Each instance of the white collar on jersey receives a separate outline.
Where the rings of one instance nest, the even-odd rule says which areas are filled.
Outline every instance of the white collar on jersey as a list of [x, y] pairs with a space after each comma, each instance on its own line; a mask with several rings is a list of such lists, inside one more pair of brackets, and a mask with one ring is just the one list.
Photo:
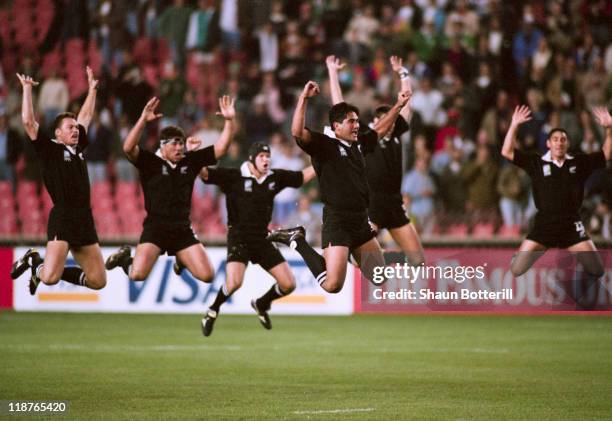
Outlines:
[[174, 163], [166, 159], [162, 156], [161, 149], [158, 149], [155, 154], [157, 156], [163, 160], [173, 169], [175, 169], [177, 165], [177, 164]]
[[[552, 154], [550, 150], [546, 153], [546, 154], [541, 157], [541, 159], [547, 162], [554, 163], [557, 167], [561, 168], [563, 164], [558, 161], [557, 161], [552, 158]], [[565, 160], [569, 160], [574, 159], [574, 157], [566, 153], [565, 157], [564, 158]]]
[[261, 177], [259, 179], [254, 176], [251, 172], [248, 165], [248, 161], [243, 162], [243, 163], [240, 168], [241, 174], [243, 177], [250, 178], [254, 178], [258, 184], [262, 184], [268, 176], [272, 174], [272, 172], [270, 169]]
[[337, 138], [334, 131], [332, 130], [330, 126], [325, 126], [324, 129], [324, 134], [329, 137], [333, 138], [337, 140], [344, 145], [350, 148], [351, 147], [351, 143], [347, 141]]
[[77, 150], [76, 146], [71, 146], [61, 142], [56, 139], [52, 138], [51, 141], [57, 144], [65, 146], [73, 155], [77, 155]]

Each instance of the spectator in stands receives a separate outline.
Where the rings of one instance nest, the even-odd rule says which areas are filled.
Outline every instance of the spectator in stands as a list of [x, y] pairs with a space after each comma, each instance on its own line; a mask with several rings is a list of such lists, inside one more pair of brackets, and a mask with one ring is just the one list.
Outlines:
[[21, 137], [16, 131], [9, 127], [8, 122], [8, 118], [4, 107], [0, 107], [0, 181], [4, 181], [6, 180], [14, 183], [15, 179], [15, 170], [14, 166], [22, 151], [22, 142]]
[[515, 34], [513, 41], [513, 56], [515, 63], [517, 73], [522, 76], [526, 73], [529, 58], [534, 54], [538, 47], [540, 40], [543, 36], [541, 31], [534, 25], [535, 19], [531, 13], [526, 13], [523, 17], [521, 29]]
[[[115, 139], [113, 133], [110, 128], [101, 121], [100, 113], [96, 110], [94, 113], [93, 118], [88, 129], [88, 134], [89, 144], [84, 154], [87, 161], [88, 172], [91, 184], [98, 182], [107, 180], [107, 165], [111, 154], [111, 150]], [[102, 111], [108, 113], [108, 110]]]
[[177, 69], [172, 61], [167, 61], [164, 66], [164, 76], [161, 81], [159, 87], [160, 111], [163, 116], [160, 123], [163, 127], [173, 125], [178, 125], [178, 116], [179, 110], [184, 101], [188, 88], [187, 82]]
[[158, 28], [158, 34], [168, 41], [172, 55], [173, 61], [182, 72], [185, 67], [185, 49], [187, 30], [191, 14], [191, 9], [185, 5], [185, 0], [173, 0], [172, 5], [167, 7], [158, 18], [157, 24]]
[[61, 112], [67, 109], [69, 102], [69, 95], [68, 86], [65, 80], [58, 75], [57, 69], [52, 69], [48, 78], [45, 79], [42, 84], [38, 100], [38, 109], [43, 117], [43, 124], [45, 128], [52, 123], [55, 117]]
[[514, 165], [505, 165], [500, 172], [497, 184], [497, 191], [500, 197], [499, 206], [502, 216], [503, 226], [511, 232], [519, 233], [521, 228], [526, 224], [525, 212], [528, 198], [530, 181], [526, 173], [521, 169]]
[[491, 146], [484, 144], [479, 144], [476, 149], [476, 153], [474, 157], [462, 170], [461, 177], [466, 187], [468, 193], [467, 198], [467, 209], [471, 214], [473, 222], [480, 221], [485, 221], [492, 222], [496, 219], [498, 201], [496, 185], [498, 172], [498, 167], [492, 157]]
[[121, 100], [122, 112], [127, 115], [129, 124], [134, 124], [140, 116], [142, 109], [146, 103], [147, 98], [151, 96], [153, 89], [144, 79], [140, 68], [135, 63], [131, 62], [131, 54], [127, 53], [124, 56], [126, 60], [122, 69], [119, 73], [116, 89], [116, 95]]
[[425, 126], [425, 132], [428, 139], [433, 139], [435, 135], [436, 127], [442, 126], [446, 121], [446, 115], [441, 107], [444, 99], [442, 93], [436, 89], [432, 87], [431, 77], [427, 76], [422, 79], [419, 89], [416, 89], [411, 100], [411, 106], [414, 111], [418, 112]]
[[198, 8], [191, 13], [187, 31], [186, 48], [197, 52], [196, 59], [198, 62], [212, 60], [211, 53], [219, 41], [219, 13], [213, 0], [198, 0], [197, 4]]
[[279, 41], [278, 36], [275, 32], [272, 22], [267, 22], [255, 33], [258, 39], [259, 45], [260, 71], [264, 72], [272, 72], [276, 70], [278, 66], [279, 56]]
[[311, 199], [307, 194], [300, 194], [297, 204], [297, 209], [291, 213], [283, 224], [290, 227], [299, 226], [303, 226], [306, 232], [306, 240], [314, 247], [321, 247], [321, 234], [322, 224], [320, 215], [316, 214], [312, 208]]
[[[299, 152], [294, 145], [283, 137], [278, 148], [278, 153], [271, 154], [271, 164], [272, 168], [280, 168], [292, 171], [300, 171], [304, 166], [304, 162], [299, 156]], [[274, 212], [272, 220], [274, 224], [283, 225], [287, 225], [285, 221], [289, 215], [295, 211], [299, 194], [298, 190], [294, 189], [284, 189], [274, 197]]]
[[416, 225], [422, 233], [426, 235], [431, 233], [434, 221], [434, 195], [436, 192], [436, 187], [432, 178], [429, 173], [428, 162], [426, 159], [417, 159], [413, 169], [404, 176], [401, 191], [404, 196], [404, 201], [410, 214], [416, 217]]
[[459, 222], [464, 218], [467, 193], [461, 175], [464, 166], [463, 159], [463, 154], [461, 149], [453, 146], [450, 152], [450, 161], [442, 170], [438, 178], [439, 192], [439, 197], [442, 203], [442, 209], [438, 221], [443, 228]]

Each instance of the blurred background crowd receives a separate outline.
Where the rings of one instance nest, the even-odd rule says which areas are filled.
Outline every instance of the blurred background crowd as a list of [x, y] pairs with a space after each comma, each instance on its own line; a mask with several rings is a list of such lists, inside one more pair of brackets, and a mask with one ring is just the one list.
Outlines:
[[[405, 172], [402, 188], [407, 210], [425, 238], [441, 236], [471, 236], [477, 238], [518, 237], [527, 230], [535, 210], [526, 173], [501, 159], [499, 150], [516, 104], [529, 104], [534, 118], [519, 131], [521, 149], [543, 152], [547, 132], [558, 125], [568, 130], [572, 153], [598, 151], [604, 135], [589, 111], [595, 105], [612, 105], [612, 1], [554, 0], [535, 2], [488, 0], [330, 0], [119, 0], [6, 0], [0, 3], [0, 150], [0, 238], [43, 237], [50, 201], [41, 185], [36, 155], [25, 138], [21, 123], [21, 88], [14, 72], [28, 74], [41, 83], [35, 90], [35, 109], [44, 130], [59, 111], [79, 109], [87, 90], [85, 67], [89, 63], [100, 81], [96, 116], [89, 130], [90, 145], [86, 153], [93, 192], [94, 215], [101, 239], [137, 236], [144, 213], [135, 170], [123, 157], [120, 145], [150, 96], [159, 96], [164, 117], [158, 125], [177, 124], [209, 145], [216, 141], [223, 123], [215, 114], [218, 96], [226, 93], [237, 98], [238, 134], [222, 166], [239, 167], [251, 142], [264, 141], [271, 144], [273, 167], [301, 170], [308, 161], [289, 136], [290, 120], [298, 93], [308, 79], [319, 81], [323, 91], [309, 105], [307, 126], [322, 131], [331, 102], [324, 57], [332, 53], [348, 64], [339, 75], [346, 101], [359, 106], [363, 123], [368, 123], [377, 104], [393, 102], [400, 84], [389, 64], [390, 55], [399, 55], [412, 75], [411, 130], [403, 139]], [[311, 241], [318, 242], [321, 207], [315, 181], [301, 190], [289, 189], [277, 196], [274, 225], [306, 224]], [[611, 238], [612, 171], [600, 170], [588, 180], [584, 219], [592, 235]], [[224, 198], [217, 189], [198, 182], [194, 193], [193, 226], [204, 239], [224, 240]], [[154, 150], [158, 127], [150, 127], [141, 145]]]

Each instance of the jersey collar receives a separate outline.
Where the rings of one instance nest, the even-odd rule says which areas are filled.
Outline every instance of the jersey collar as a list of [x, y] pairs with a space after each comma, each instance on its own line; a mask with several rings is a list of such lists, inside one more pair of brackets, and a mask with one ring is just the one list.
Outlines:
[[334, 131], [332, 130], [330, 126], [325, 126], [324, 129], [324, 134], [327, 136], [337, 140], [338, 141], [344, 145], [350, 148], [351, 147], [351, 143], [347, 141], [337, 138]]
[[155, 154], [157, 156], [163, 160], [173, 169], [175, 169], [177, 166], [178, 165], [166, 159], [162, 156], [161, 149], [158, 149]]
[[[540, 158], [543, 160], [554, 164], [558, 167], [560, 168], [564, 165], [557, 161], [552, 158], [552, 154], [550, 150]], [[566, 153], [565, 158], [565, 160], [569, 160], [574, 159], [574, 157]]]
[[272, 174], [272, 172], [270, 169], [261, 177], [259, 179], [254, 176], [251, 172], [248, 166], [248, 161], [244, 161], [240, 168], [240, 169], [242, 177], [249, 178], [254, 178], [258, 184], [262, 184], [268, 176]]
[[57, 144], [62, 145], [68, 149], [73, 155], [77, 155], [77, 147], [68, 145], [61, 142], [56, 139], [52, 138], [51, 141]]

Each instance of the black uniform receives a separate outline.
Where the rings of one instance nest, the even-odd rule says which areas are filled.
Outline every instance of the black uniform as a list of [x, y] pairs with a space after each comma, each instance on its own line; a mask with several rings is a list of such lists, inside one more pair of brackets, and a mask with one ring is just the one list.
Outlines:
[[39, 132], [37, 140], [32, 143], [40, 159], [44, 183], [54, 204], [50, 212], [47, 230], [48, 240], [60, 240], [67, 241], [71, 247], [78, 247], [98, 243], [90, 202], [90, 188], [86, 162], [82, 153], [88, 144], [86, 129], [80, 124], [78, 144], [73, 148], [53, 140]]
[[398, 116], [393, 131], [390, 136], [379, 140], [377, 145], [372, 153], [365, 156], [367, 177], [370, 190], [370, 203], [368, 211], [370, 219], [380, 228], [398, 228], [410, 222], [403, 207], [403, 200], [400, 192], [403, 172], [402, 163], [402, 145], [399, 137], [409, 129], [409, 125], [402, 116]]
[[312, 163], [318, 178], [320, 186], [321, 197], [324, 204], [322, 242], [324, 248], [331, 246], [344, 246], [355, 249], [368, 241], [376, 235], [370, 226], [367, 211], [369, 204], [369, 195], [364, 156], [373, 152], [377, 144], [378, 138], [377, 133], [371, 130], [359, 133], [357, 142], [348, 142], [327, 136], [321, 133], [310, 131], [312, 141], [305, 143], [298, 141], [298, 145], [312, 157]]
[[572, 245], [590, 239], [579, 216], [579, 211], [583, 201], [585, 182], [592, 172], [606, 165], [605, 155], [601, 152], [578, 155], [566, 158], [561, 168], [551, 161], [550, 152], [542, 157], [536, 154], [528, 154], [517, 149], [514, 154], [513, 163], [522, 168], [528, 173], [532, 181], [535, 205], [538, 210], [533, 228], [526, 238], [548, 247], [568, 248]]
[[285, 261], [280, 252], [266, 238], [268, 231], [267, 227], [271, 220], [274, 196], [286, 187], [300, 187], [303, 183], [303, 175], [301, 171], [292, 171], [273, 169], [259, 181], [252, 176], [245, 162], [240, 169], [218, 168], [209, 168], [206, 183], [218, 185], [226, 195], [226, 203], [228, 215], [228, 262], [235, 261], [246, 264], [250, 261], [260, 265], [263, 269], [268, 270]]
[[139, 243], [153, 243], [169, 255], [174, 255], [179, 251], [199, 242], [191, 228], [190, 220], [191, 202], [194, 181], [202, 167], [216, 164], [214, 146], [188, 153], [174, 166], [159, 156], [141, 148], [137, 160], [134, 164], [139, 170], [141, 184], [144, 194], [147, 216], [143, 224], [143, 231]]

